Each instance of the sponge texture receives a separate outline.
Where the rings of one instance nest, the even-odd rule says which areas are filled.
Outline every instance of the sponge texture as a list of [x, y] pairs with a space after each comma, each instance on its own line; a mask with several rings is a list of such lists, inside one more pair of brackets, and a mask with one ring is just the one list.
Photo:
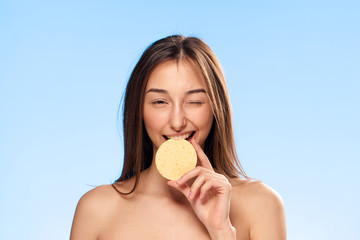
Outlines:
[[195, 150], [191, 143], [186, 140], [176, 140], [170, 139], [163, 143], [159, 148], [156, 154], [155, 159], [155, 163], [158, 170], [161, 175], [165, 178], [169, 180], [178, 180], [183, 174], [196, 167], [197, 159], [196, 151]]

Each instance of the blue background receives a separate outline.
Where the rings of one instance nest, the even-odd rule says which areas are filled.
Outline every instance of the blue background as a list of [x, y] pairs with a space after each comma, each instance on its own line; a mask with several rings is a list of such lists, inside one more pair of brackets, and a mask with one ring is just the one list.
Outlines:
[[228, 83], [232, 103], [237, 149], [242, 163], [249, 176], [262, 180], [281, 194], [285, 203], [289, 239], [360, 239], [360, 188], [358, 173], [360, 169], [360, 1], [256, 1], [153, 1], [138, 1], [131, 3], [123, 1], [42, 1], [0, 0], [0, 239], [68, 239], [74, 212], [78, 199], [93, 186], [111, 183], [121, 174], [123, 151], [121, 133], [117, 124], [117, 110], [129, 75], [144, 49], [155, 40], [175, 33], [200, 37], [209, 44], [221, 61]]

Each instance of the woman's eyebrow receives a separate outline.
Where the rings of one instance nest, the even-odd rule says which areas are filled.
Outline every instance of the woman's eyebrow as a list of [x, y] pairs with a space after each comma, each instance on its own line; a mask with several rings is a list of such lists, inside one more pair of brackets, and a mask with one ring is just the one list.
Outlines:
[[168, 94], [168, 91], [164, 90], [165, 89], [152, 88], [150, 89], [145, 93], [153, 92], [157, 93], [161, 93]]
[[206, 93], [206, 90], [202, 88], [198, 88], [200, 89], [195, 89], [187, 91], [186, 94], [187, 95], [193, 94], [196, 93]]

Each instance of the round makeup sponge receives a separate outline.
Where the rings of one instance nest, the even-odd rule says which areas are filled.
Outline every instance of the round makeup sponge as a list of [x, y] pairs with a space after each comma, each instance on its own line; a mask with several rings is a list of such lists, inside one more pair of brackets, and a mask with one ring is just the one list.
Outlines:
[[195, 150], [191, 143], [186, 140], [177, 140], [171, 139], [164, 142], [159, 148], [156, 154], [155, 159], [155, 163], [158, 170], [161, 175], [165, 178], [169, 180], [178, 180], [183, 174], [196, 167], [197, 159], [196, 151]]

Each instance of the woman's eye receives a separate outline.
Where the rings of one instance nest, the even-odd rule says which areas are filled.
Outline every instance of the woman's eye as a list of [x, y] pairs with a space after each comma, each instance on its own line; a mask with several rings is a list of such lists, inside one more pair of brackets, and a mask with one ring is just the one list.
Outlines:
[[158, 105], [165, 104], [166, 102], [162, 100], [156, 100], [158, 101], [153, 101], [153, 104]]
[[188, 103], [195, 105], [200, 105], [204, 102], [198, 101], [191, 101]]

